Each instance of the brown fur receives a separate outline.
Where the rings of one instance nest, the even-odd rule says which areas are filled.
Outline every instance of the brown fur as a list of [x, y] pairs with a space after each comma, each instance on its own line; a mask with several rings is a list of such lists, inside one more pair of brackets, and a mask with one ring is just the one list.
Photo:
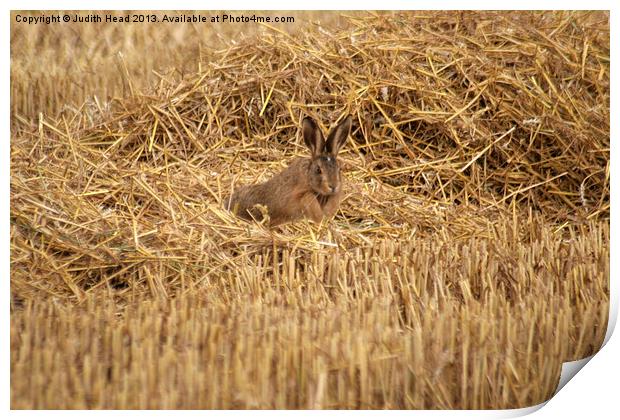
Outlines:
[[263, 215], [259, 204], [267, 209], [270, 219], [270, 225], [274, 226], [304, 218], [308, 218], [318, 223], [325, 217], [330, 218], [334, 216], [342, 198], [341, 167], [336, 155], [347, 139], [351, 125], [351, 118], [348, 117], [331, 131], [326, 142], [317, 125], [309, 118], [304, 118], [302, 131], [305, 142], [313, 155], [309, 158], [300, 158], [293, 161], [287, 168], [264, 183], [240, 187], [226, 203], [226, 207], [240, 217], [247, 220], [263, 220]]

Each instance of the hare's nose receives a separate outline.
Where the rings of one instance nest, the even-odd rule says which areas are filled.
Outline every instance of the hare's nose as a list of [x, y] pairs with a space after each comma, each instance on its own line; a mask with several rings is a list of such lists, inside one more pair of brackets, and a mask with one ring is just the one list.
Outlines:
[[337, 188], [336, 186], [331, 186], [330, 188], [332, 193], [335, 193]]

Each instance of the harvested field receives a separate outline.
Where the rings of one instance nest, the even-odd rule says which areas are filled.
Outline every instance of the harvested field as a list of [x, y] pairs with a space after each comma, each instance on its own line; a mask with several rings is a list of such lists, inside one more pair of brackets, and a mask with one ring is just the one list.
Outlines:
[[[609, 14], [602, 12], [421, 12], [304, 14], [289, 26], [255, 25], [243, 39], [216, 26], [128, 25], [118, 28], [83, 26], [31, 27], [11, 25], [11, 408], [345, 408], [520, 408], [544, 402], [554, 394], [562, 362], [586, 357], [600, 349], [606, 330], [609, 301]], [[307, 220], [271, 229], [266, 224], [242, 222], [223, 209], [222, 201], [236, 185], [266, 180], [295, 157], [307, 154], [298, 130], [303, 116], [311, 115], [327, 129], [347, 113], [353, 115], [353, 131], [340, 156], [345, 166], [345, 197], [335, 218], [318, 225]], [[44, 51], [55, 43], [73, 55], [70, 63]], [[33, 71], [35, 55], [45, 56], [48, 72]], [[146, 52], [151, 39], [169, 39], [174, 32], [177, 37]]]

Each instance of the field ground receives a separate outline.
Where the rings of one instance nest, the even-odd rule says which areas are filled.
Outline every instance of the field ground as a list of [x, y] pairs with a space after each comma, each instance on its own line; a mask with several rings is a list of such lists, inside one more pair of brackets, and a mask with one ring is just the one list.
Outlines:
[[[609, 15], [601, 12], [426, 12], [372, 13], [293, 12], [297, 23], [279, 26], [99, 25], [21, 26], [11, 22], [11, 408], [518, 408], [537, 404], [553, 396], [562, 363], [596, 353], [606, 332], [609, 295]], [[306, 151], [297, 131], [303, 115], [312, 115], [327, 129], [346, 113], [354, 116], [353, 132], [341, 155], [345, 168], [345, 198], [336, 217], [319, 225], [304, 221], [269, 230], [264, 224], [242, 222], [222, 209], [222, 199], [236, 185], [265, 179]]]

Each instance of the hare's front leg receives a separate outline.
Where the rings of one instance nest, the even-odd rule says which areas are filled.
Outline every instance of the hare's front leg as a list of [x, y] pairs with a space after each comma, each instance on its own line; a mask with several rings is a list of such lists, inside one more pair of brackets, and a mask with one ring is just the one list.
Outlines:
[[325, 217], [329, 218], [333, 217], [336, 213], [339, 207], [342, 197], [342, 188], [337, 193], [328, 197], [326, 201], [322, 207], [322, 211]]
[[323, 211], [315, 195], [313, 194], [305, 194], [301, 201], [302, 207], [302, 211], [304, 215], [312, 220], [316, 223], [320, 223], [323, 217]]

